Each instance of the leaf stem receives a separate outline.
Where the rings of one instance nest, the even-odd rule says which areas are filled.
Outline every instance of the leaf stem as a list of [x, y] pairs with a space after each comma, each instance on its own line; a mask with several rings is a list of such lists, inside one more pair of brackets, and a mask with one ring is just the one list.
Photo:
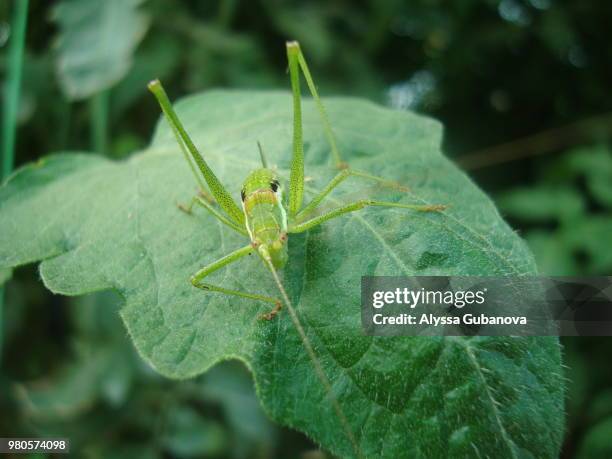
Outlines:
[[[12, 23], [12, 37], [9, 52], [8, 72], [4, 90], [5, 92], [2, 129], [2, 166], [0, 170], [0, 183], [3, 183], [12, 171], [14, 165], [17, 118], [24, 50], [28, 7], [28, 0], [20, 0], [14, 3], [15, 7]], [[0, 286], [0, 361], [2, 353], [3, 329], [4, 288]]]
[[91, 97], [90, 102], [91, 132], [91, 144], [93, 149], [96, 153], [105, 154], [107, 153], [108, 123], [109, 101], [109, 90], [102, 90]]

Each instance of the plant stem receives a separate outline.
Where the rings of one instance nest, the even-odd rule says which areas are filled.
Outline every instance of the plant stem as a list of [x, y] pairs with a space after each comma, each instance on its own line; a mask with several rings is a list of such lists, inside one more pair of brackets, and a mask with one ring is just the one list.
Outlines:
[[109, 90], [102, 90], [94, 95], [90, 100], [91, 132], [91, 145], [95, 152], [102, 154], [107, 154], [107, 146], [108, 121], [109, 101]]
[[[0, 183], [4, 182], [13, 169], [15, 153], [15, 144], [20, 88], [24, 49], [28, 7], [28, 0], [19, 0], [14, 3], [15, 7], [11, 28], [12, 36], [10, 44], [7, 77], [5, 90], [2, 130], [2, 166], [0, 170]], [[4, 324], [3, 324], [4, 290], [0, 285], [0, 360], [2, 353], [2, 348]]]
[[3, 114], [2, 179], [6, 178], [13, 169], [14, 161], [14, 151], [21, 78], [27, 14], [28, 6], [28, 0], [20, 0], [15, 3], [15, 10], [11, 28], [12, 30], [12, 39], [10, 44], [8, 74], [5, 86], [5, 100]]
[[606, 141], [610, 138], [612, 131], [612, 113], [609, 112], [591, 117], [560, 127], [550, 129], [525, 137], [463, 155], [458, 160], [459, 164], [468, 170], [483, 168], [529, 157], [563, 150], [581, 143], [597, 141]]

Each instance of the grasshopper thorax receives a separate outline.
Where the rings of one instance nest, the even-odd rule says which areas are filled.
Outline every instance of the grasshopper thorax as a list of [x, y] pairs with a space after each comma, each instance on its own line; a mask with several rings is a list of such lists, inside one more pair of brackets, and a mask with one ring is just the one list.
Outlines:
[[282, 189], [278, 179], [272, 170], [265, 168], [255, 170], [248, 175], [241, 191], [242, 206], [244, 211], [246, 228], [253, 244], [265, 258], [269, 256], [275, 268], [282, 268], [286, 263], [288, 258], [287, 247], [287, 216], [283, 204]]

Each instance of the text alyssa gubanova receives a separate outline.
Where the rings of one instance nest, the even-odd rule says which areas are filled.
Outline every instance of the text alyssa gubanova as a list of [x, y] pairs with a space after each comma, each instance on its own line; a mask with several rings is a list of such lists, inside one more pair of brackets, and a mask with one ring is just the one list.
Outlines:
[[506, 316], [494, 317], [483, 314], [475, 315], [467, 313], [461, 316], [436, 316], [435, 314], [427, 313], [416, 315], [404, 313], [392, 316], [387, 316], [379, 313], [372, 316], [372, 322], [376, 325], [433, 325], [434, 327], [449, 325], [527, 325], [527, 318], [523, 316], [513, 317]]

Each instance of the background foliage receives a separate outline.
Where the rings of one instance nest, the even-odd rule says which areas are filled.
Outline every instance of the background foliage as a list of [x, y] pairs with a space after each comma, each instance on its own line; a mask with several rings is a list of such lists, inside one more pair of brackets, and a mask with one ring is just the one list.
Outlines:
[[[348, 2], [344, 1], [287, 2], [273, 1], [172, 2], [160, 0], [117, 2], [74, 1], [32, 2], [28, 18], [16, 161], [21, 164], [57, 150], [95, 150], [117, 159], [147, 144], [159, 112], [144, 85], [153, 77], [161, 77], [173, 98], [210, 87], [288, 88], [283, 41], [288, 38], [301, 40], [322, 94], [350, 94], [432, 115], [445, 124], [445, 149], [494, 197], [511, 223], [528, 241], [544, 274], [610, 274], [612, 270], [612, 168], [610, 160], [612, 49], [606, 26], [612, 11], [610, 2], [571, 0], [463, 0], [450, 3], [433, 0]], [[260, 412], [248, 375], [240, 365], [224, 365], [192, 382], [175, 382], [161, 379], [138, 362], [116, 313], [117, 299], [107, 294], [78, 299], [52, 297], [43, 290], [34, 268], [23, 268], [7, 286], [0, 394], [0, 431], [7, 435], [39, 435], [66, 432], [95, 456], [120, 451], [127, 457], [166, 454], [183, 457], [280, 457], [321, 454], [301, 435], [271, 425]], [[612, 371], [608, 363], [612, 342], [606, 338], [564, 338], [569, 390], [564, 457], [610, 457], [612, 453]], [[12, 2], [0, 3], [0, 70], [6, 72]], [[111, 33], [118, 49], [94, 48], [102, 33]], [[121, 57], [113, 71], [104, 63], [109, 54]], [[101, 17], [122, 29], [100, 31]], [[98, 431], [112, 417], [112, 430]]]

